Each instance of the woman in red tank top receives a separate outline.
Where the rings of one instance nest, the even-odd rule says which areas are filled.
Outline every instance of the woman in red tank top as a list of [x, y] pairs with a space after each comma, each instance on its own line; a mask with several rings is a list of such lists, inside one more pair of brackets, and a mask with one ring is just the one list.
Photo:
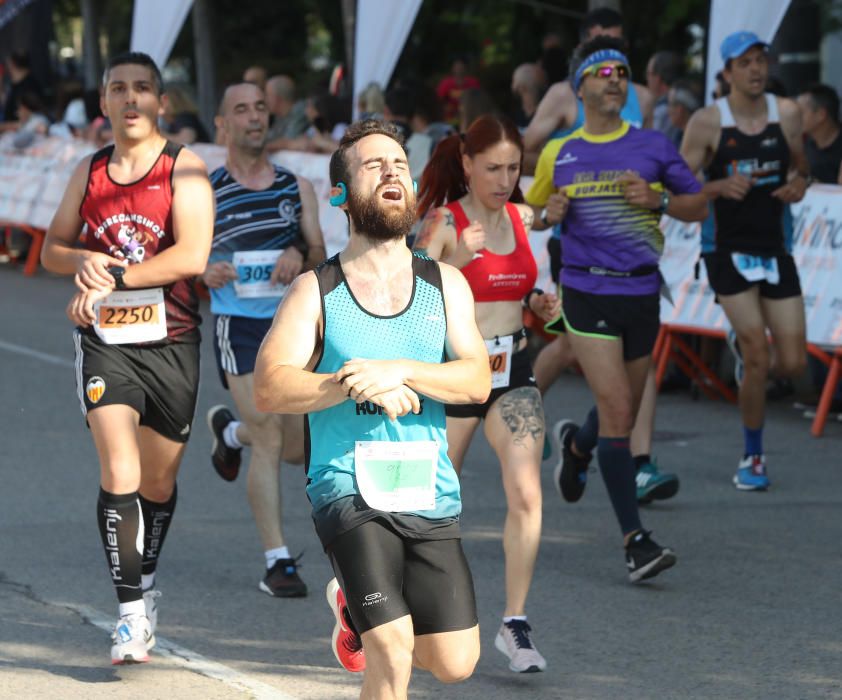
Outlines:
[[519, 184], [523, 147], [519, 132], [511, 121], [486, 114], [473, 122], [465, 134], [448, 137], [438, 145], [423, 174], [419, 195], [419, 212], [428, 212], [414, 247], [433, 258], [460, 268], [475, 296], [477, 324], [487, 343], [492, 370], [492, 391], [487, 403], [446, 406], [449, 455], [458, 473], [473, 435], [484, 417], [486, 437], [499, 458], [508, 510], [503, 533], [505, 560], [506, 606], [495, 646], [510, 659], [509, 668], [517, 672], [542, 671], [547, 664], [531, 640], [525, 605], [537, 555], [541, 526], [540, 463], [545, 431], [543, 408], [526, 349], [526, 335], [522, 322], [524, 302], [543, 319], [550, 320], [560, 311], [558, 297], [533, 289], [538, 271], [527, 238], [533, 219], [533, 209], [524, 203]]

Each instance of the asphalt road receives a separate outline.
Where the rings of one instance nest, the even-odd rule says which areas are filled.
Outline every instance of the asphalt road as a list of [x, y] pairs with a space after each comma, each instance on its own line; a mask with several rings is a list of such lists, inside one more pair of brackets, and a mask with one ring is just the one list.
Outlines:
[[[742, 448], [737, 408], [680, 394], [661, 397], [655, 451], [662, 466], [679, 473], [683, 484], [676, 499], [644, 509], [644, 521], [658, 541], [676, 548], [678, 565], [650, 583], [633, 587], [627, 582], [620, 537], [603, 485], [595, 472], [580, 504], [562, 504], [551, 482], [553, 461], [544, 463], [544, 525], [542, 545], [528, 607], [536, 643], [549, 662], [546, 673], [517, 676], [492, 644], [504, 603], [501, 528], [506, 511], [497, 465], [482, 435], [469, 452], [463, 477], [465, 549], [475, 577], [484, 652], [473, 678], [462, 684], [444, 687], [424, 673], [413, 674], [410, 697], [428, 699], [567, 698], [585, 700], [672, 698], [764, 699], [842, 698], [842, 556], [842, 425], [830, 422], [823, 439], [809, 437], [809, 423], [787, 405], [774, 405], [768, 418], [767, 453], [773, 487], [767, 494], [738, 493], [729, 482]], [[357, 697], [360, 681], [337, 666], [329, 647], [332, 617], [322, 593], [331, 571], [313, 530], [300, 469], [284, 468], [285, 527], [292, 551], [304, 550], [302, 575], [312, 590], [308, 599], [274, 600], [257, 590], [264, 562], [246, 500], [244, 477], [232, 484], [221, 481], [210, 467], [206, 409], [228, 399], [217, 378], [210, 343], [203, 344], [202, 385], [195, 428], [181, 472], [178, 508], [159, 567], [160, 609], [159, 644], [149, 665], [111, 668], [108, 653], [116, 603], [106, 570], [95, 521], [98, 469], [94, 448], [82, 421], [74, 385], [72, 341], [64, 307], [71, 293], [71, 282], [42, 273], [30, 279], [8, 266], [0, 266], [0, 653], [0, 698], [241, 699], [332, 699]], [[545, 406], [550, 422], [566, 416], [582, 419], [591, 402], [583, 380], [567, 375], [549, 393]]]

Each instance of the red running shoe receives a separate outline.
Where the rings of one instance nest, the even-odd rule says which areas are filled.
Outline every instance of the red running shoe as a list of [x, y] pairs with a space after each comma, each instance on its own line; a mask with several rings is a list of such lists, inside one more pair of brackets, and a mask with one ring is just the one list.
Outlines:
[[354, 673], [359, 673], [365, 671], [365, 657], [361, 639], [354, 626], [349, 613], [344, 595], [337, 581], [334, 577], [327, 585], [326, 598], [335, 616], [336, 620], [332, 636], [332, 650], [340, 665], [348, 671]]

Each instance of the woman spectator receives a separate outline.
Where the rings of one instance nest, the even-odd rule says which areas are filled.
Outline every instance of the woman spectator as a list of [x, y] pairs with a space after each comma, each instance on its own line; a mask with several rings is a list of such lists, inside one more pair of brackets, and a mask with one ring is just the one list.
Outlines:
[[197, 107], [186, 91], [178, 86], [168, 86], [166, 93], [168, 99], [165, 102], [163, 120], [164, 124], [163, 133], [171, 140], [181, 144], [187, 145], [198, 142], [206, 143], [210, 142], [209, 134], [200, 121]]

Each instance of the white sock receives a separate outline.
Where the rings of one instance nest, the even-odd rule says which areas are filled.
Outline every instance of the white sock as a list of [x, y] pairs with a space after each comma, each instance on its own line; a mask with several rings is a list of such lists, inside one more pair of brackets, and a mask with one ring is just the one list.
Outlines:
[[155, 574], [154, 572], [151, 574], [142, 574], [142, 591], [147, 591], [154, 588], [155, 582]]
[[241, 449], [244, 445], [238, 440], [236, 432], [241, 423], [240, 421], [232, 421], [223, 429], [223, 440], [228, 447], [234, 449]]
[[128, 603], [119, 603], [119, 616], [122, 617], [129, 615], [141, 615], [145, 617], [146, 613], [144, 601], [142, 600], [132, 601]]
[[291, 558], [288, 548], [285, 546], [265, 551], [266, 564], [266, 568], [269, 569], [280, 559], [287, 559]]
[[524, 615], [517, 615], [515, 616], [504, 616], [503, 618], [503, 622], [506, 623], [510, 622], [513, 620], [517, 620], [526, 621], [528, 616]]

